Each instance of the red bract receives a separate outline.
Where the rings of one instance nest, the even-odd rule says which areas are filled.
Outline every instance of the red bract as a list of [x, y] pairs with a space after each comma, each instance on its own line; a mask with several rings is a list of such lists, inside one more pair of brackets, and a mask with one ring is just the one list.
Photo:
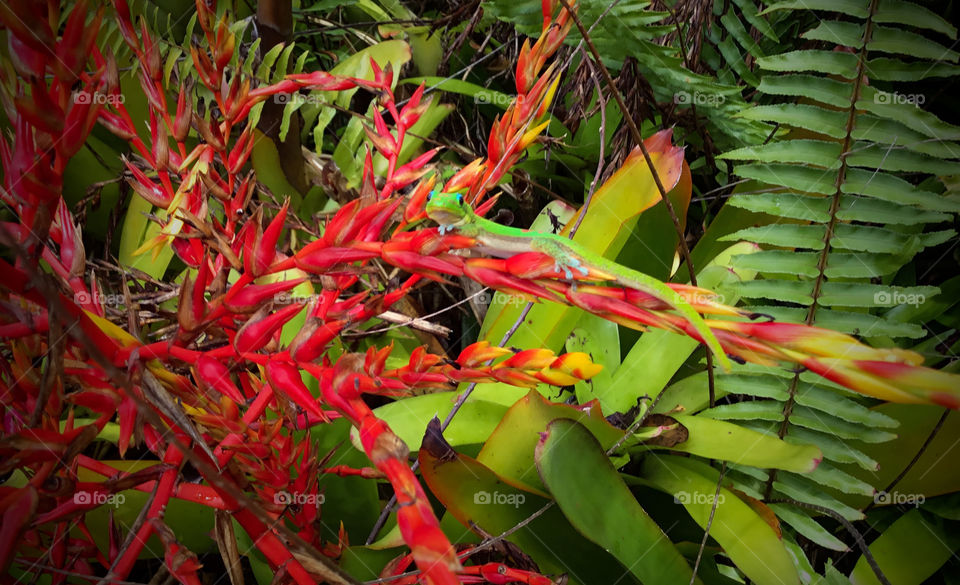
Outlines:
[[[233, 65], [238, 42], [226, 14], [218, 19], [206, 1], [197, 1], [197, 43], [189, 48], [195, 71], [186, 80], [164, 75], [164, 43], [152, 36], [145, 21], [134, 23], [125, 0], [115, 0], [113, 12], [89, 15], [82, 1], [60, 19], [51, 3], [0, 3], [16, 77], [7, 79], [12, 132], [0, 138], [4, 202], [17, 216], [0, 227], [0, 236], [17, 260], [0, 262], [2, 299], [0, 386], [3, 432], [0, 473], [17, 471], [29, 479], [24, 487], [0, 490], [0, 571], [44, 548], [54, 584], [70, 573], [103, 578], [93, 567], [112, 567], [110, 580], [126, 581], [151, 535], [160, 538], [168, 571], [183, 582], [198, 582], [199, 563], [163, 516], [173, 498], [202, 503], [236, 519], [283, 582], [335, 581], [340, 569], [324, 555], [341, 552], [346, 536], [326, 540], [317, 528], [322, 506], [283, 506], [282, 493], [321, 496], [316, 479], [320, 473], [387, 479], [398, 497], [398, 526], [422, 575], [402, 582], [550, 583], [544, 576], [493, 563], [462, 567], [408, 461], [409, 449], [366, 404], [363, 395], [404, 396], [421, 389], [470, 382], [572, 385], [600, 371], [584, 353], [557, 354], [544, 350], [515, 351], [480, 343], [466, 347], [454, 361], [419, 348], [401, 365], [386, 369], [391, 346], [355, 353], [338, 336], [390, 309], [423, 280], [465, 275], [487, 286], [529, 298], [568, 303], [631, 327], [658, 327], [700, 338], [670, 307], [645, 292], [606, 285], [609, 276], [595, 269], [571, 284], [547, 255], [529, 252], [502, 259], [469, 256], [473, 239], [420, 225], [427, 194], [437, 186], [429, 165], [437, 149], [402, 163], [404, 139], [430, 105], [422, 86], [399, 108], [391, 87], [395, 72], [372, 63], [373, 80], [342, 78], [323, 72], [289, 75], [275, 84], [258, 86]], [[357, 88], [376, 94], [368, 140], [388, 164], [383, 177], [374, 177], [373, 150], [367, 150], [360, 198], [345, 204], [324, 222], [318, 238], [287, 237], [300, 229], [289, 199], [279, 207], [252, 203], [258, 181], [249, 164], [255, 136], [251, 110], [271, 96], [311, 90], [336, 91]], [[141, 254], [171, 247], [187, 266], [173, 309], [158, 312], [160, 323], [141, 332], [130, 289], [91, 279], [81, 226], [62, 199], [63, 171], [97, 122], [129, 144], [132, 154], [123, 161], [131, 190], [157, 208], [161, 232], [141, 247]], [[914, 353], [867, 348], [848, 336], [778, 323], [752, 323], [741, 320], [708, 321], [727, 353], [757, 363], [795, 362], [856, 390], [890, 400], [959, 405], [954, 377], [922, 368]], [[555, 1], [545, 0], [543, 35], [520, 51], [516, 71], [518, 99], [496, 122], [488, 140], [488, 157], [469, 162], [442, 187], [445, 191], [465, 190], [481, 215], [495, 202], [485, 197], [539, 134], [559, 77], [548, 62], [570, 28], [569, 16]], [[110, 545], [99, 549], [86, 525], [86, 514], [108, 498], [133, 489], [154, 494], [134, 535], [111, 531]], [[95, 45], [102, 17], [112, 18], [136, 61], [136, 80], [147, 104], [146, 120], [135, 119], [120, 99], [87, 99], [95, 95], [119, 97], [118, 69], [112, 56]], [[355, 427], [371, 467], [327, 466], [303, 429], [344, 417]], [[110, 424], [121, 456], [133, 448], [152, 455], [156, 464], [135, 475], [82, 454]], [[702, 313], [743, 318], [745, 313], [717, 302], [702, 288], [670, 285]], [[683, 164], [666, 131], [648, 140], [647, 149], [671, 153], [675, 166]], [[202, 476], [203, 484], [184, 483], [180, 468], [189, 461]], [[383, 279], [375, 261], [409, 272]], [[292, 298], [300, 287], [314, 287], [307, 301]], [[198, 83], [208, 97], [202, 109], [195, 103]], [[104, 477], [80, 482], [80, 468]], [[292, 322], [305, 310], [302, 327], [294, 332]], [[107, 293], [122, 301], [105, 303]]]

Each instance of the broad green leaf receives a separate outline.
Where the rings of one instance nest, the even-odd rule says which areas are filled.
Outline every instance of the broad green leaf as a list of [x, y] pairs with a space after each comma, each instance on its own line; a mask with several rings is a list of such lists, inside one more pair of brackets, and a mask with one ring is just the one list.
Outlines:
[[271, 81], [271, 72], [275, 69], [274, 66], [285, 47], [284, 43], [279, 43], [271, 47], [263, 56], [256, 73], [256, 76], [260, 79], [267, 81]]
[[734, 0], [734, 2], [740, 9], [745, 19], [758, 31], [768, 39], [774, 42], [779, 42], [779, 38], [773, 28], [767, 20], [759, 15], [758, 6], [752, 2], [745, 0]]
[[[615, 373], [611, 384], [606, 388], [597, 388], [597, 393], [605, 412], [625, 412], [637, 404], [637, 400], [644, 395], [653, 397], [659, 393], [698, 345], [697, 341], [664, 331], [651, 330], [644, 333], [631, 349]], [[757, 251], [756, 247], [747, 243], [740, 243], [729, 247], [700, 272], [698, 284], [712, 290], [723, 290], [724, 302], [731, 305], [736, 304], [738, 297], [736, 293], [738, 280], [755, 278], [755, 273], [748, 270], [730, 269], [731, 256]]]
[[861, 283], [825, 282], [821, 288], [821, 295], [818, 302], [827, 306], [858, 307], [879, 307], [893, 306], [901, 304], [923, 304], [928, 298], [932, 298], [940, 292], [938, 288], [929, 286], [911, 287], [894, 287]]
[[[879, 464], [879, 470], [864, 470], [851, 464], [844, 467], [847, 472], [871, 484], [882, 487], [890, 484], [911, 462], [931, 435], [943, 413], [943, 407], [886, 403], [876, 406], [875, 410], [900, 421], [896, 438], [888, 443], [870, 444], [857, 444], [854, 446]], [[909, 495], [923, 494], [928, 495], [960, 492], [960, 469], [949, 455], [960, 438], [960, 417], [951, 412], [908, 473], [896, 485], [895, 490], [898, 494]], [[850, 499], [851, 505], [864, 506], [872, 500], [866, 498]]]
[[851, 153], [847, 158], [849, 165], [859, 167], [865, 167], [871, 169], [882, 169], [888, 171], [896, 171], [945, 175], [960, 174], [960, 163], [930, 156], [896, 147], [878, 144], [866, 145], [862, 143], [856, 143]]
[[[823, 237], [825, 233], [825, 226], [821, 225], [774, 224], [770, 225], [743, 229], [723, 237], [724, 241], [744, 239], [758, 243], [786, 247], [807, 248], [820, 251], [823, 247]], [[831, 244], [833, 248], [847, 250], [898, 254], [911, 245], [912, 237], [877, 227], [840, 224], [836, 229]]]
[[[955, 532], [942, 522], [935, 522], [914, 508], [901, 516], [875, 540], [871, 543], [869, 548], [882, 572], [891, 582], [900, 585], [919, 585], [931, 577], [948, 561], [953, 557], [960, 544]], [[862, 556], [850, 576], [852, 585], [872, 585], [881, 583]]]
[[165, 210], [154, 210], [153, 204], [138, 196], [133, 196], [125, 214], [120, 239], [119, 262], [121, 266], [137, 269], [149, 275], [155, 279], [161, 279], [174, 255], [174, 249], [169, 246], [162, 247], [155, 259], [150, 251], [134, 256], [133, 254], [142, 244], [161, 234], [161, 226], [155, 222], [149, 220], [146, 214], [154, 213], [163, 219], [167, 216]]
[[793, 507], [785, 504], [770, 504], [769, 506], [775, 513], [779, 519], [786, 523], [804, 537], [828, 549], [842, 552], [850, 549], [846, 544], [835, 537], [809, 516]]
[[705, 463], [689, 459], [662, 456], [645, 458], [642, 476], [659, 489], [673, 495], [676, 501], [682, 503], [693, 520], [702, 527], [706, 527], [711, 513], [711, 508], [716, 504], [709, 535], [723, 547], [725, 553], [750, 580], [758, 585], [788, 584], [796, 585], [800, 580], [793, 562], [776, 532], [755, 509], [754, 506], [766, 506], [760, 502], [747, 503], [731, 491], [722, 488], [714, 501], [719, 473]]
[[884, 58], [877, 58], [868, 60], [866, 67], [872, 79], [882, 81], [894, 81], [903, 82], [918, 81], [934, 77], [953, 77], [960, 74], [960, 66], [947, 63], [930, 63], [926, 61], [907, 63], [898, 59]]
[[842, 196], [838, 210], [837, 217], [842, 220], [887, 224], [911, 225], [949, 221], [951, 216], [945, 213], [934, 211], [919, 209], [873, 198], [850, 196]]
[[863, 46], [863, 34], [864, 28], [862, 24], [850, 22], [838, 21], [831, 21], [823, 20], [817, 27], [802, 34], [801, 37], [807, 39], [824, 41], [828, 43], [858, 49]]
[[763, 145], [752, 147], [746, 147], [725, 153], [717, 158], [735, 160], [756, 160], [762, 162], [796, 163], [816, 165], [828, 168], [839, 167], [840, 143], [817, 140], [798, 139], [773, 142]]
[[[960, 158], [960, 144], [941, 139], [932, 138], [928, 135], [907, 126], [902, 122], [895, 119], [868, 114], [859, 114], [851, 136], [856, 140], [873, 142], [893, 145], [897, 148], [904, 148], [938, 158]], [[902, 119], [910, 118], [921, 111], [906, 103], [897, 103], [891, 108], [879, 105], [884, 109]], [[898, 94], [886, 94], [874, 93], [875, 99], [881, 95], [893, 99], [904, 99], [890, 97]], [[859, 147], [853, 146], [854, 151]]]
[[406, 33], [411, 49], [413, 62], [418, 72], [422, 75], [435, 75], [444, 55], [443, 35], [438, 31], [432, 31], [426, 26], [420, 27], [415, 26], [411, 27], [399, 27]]
[[280, 155], [275, 143], [260, 131], [255, 129], [253, 139], [254, 143], [251, 154], [251, 163], [256, 173], [257, 179], [269, 188], [277, 198], [281, 202], [289, 196], [292, 208], [297, 209], [302, 199], [302, 195], [287, 179], [280, 161]]
[[475, 105], [488, 104], [505, 110], [513, 103], [515, 96], [510, 95], [455, 78], [423, 76], [404, 79], [401, 83], [424, 84], [428, 90], [440, 90], [467, 96], [473, 98]]
[[774, 95], [804, 97], [825, 104], [841, 108], [849, 107], [852, 93], [852, 85], [838, 80], [806, 74], [792, 74], [788, 75], [768, 75], [763, 77], [757, 89], [763, 93]]
[[826, 462], [824, 462], [806, 476], [811, 480], [816, 482], [821, 485], [826, 486], [847, 494], [870, 496], [874, 495], [875, 491], [874, 487], [869, 483], [863, 482]]
[[945, 141], [960, 139], [960, 127], [950, 124], [939, 119], [936, 115], [921, 108], [921, 94], [913, 95], [906, 95], [886, 92], [870, 87], [864, 87], [857, 103], [857, 107], [877, 116], [897, 121], [913, 130], [936, 140]]
[[[848, 422], [837, 417], [797, 405], [792, 411], [790, 421], [794, 424], [825, 433], [831, 433], [841, 438], [872, 443], [886, 442], [896, 437], [894, 434]], [[721, 405], [703, 411], [700, 415], [723, 420], [760, 420], [780, 422], [783, 418], [783, 405], [778, 402], [766, 400]]]
[[559, 419], [550, 423], [536, 447], [536, 464], [540, 475], [567, 519], [588, 539], [609, 551], [645, 585], [667, 585], [692, 582], [692, 570], [668, 537], [643, 509], [610, 462], [603, 449], [589, 430], [572, 420]]
[[858, 521], [864, 518], [863, 513], [843, 503], [825, 492], [805, 476], [784, 473], [779, 474], [773, 484], [775, 490], [791, 499], [820, 506], [834, 511], [849, 521]]
[[[331, 474], [319, 474], [318, 479], [318, 492], [324, 495], [322, 513], [318, 521], [328, 535], [337, 534], [343, 525], [351, 542], [362, 542], [370, 532], [370, 527], [375, 523], [380, 510], [377, 487], [375, 483], [360, 477], [341, 477]], [[329, 424], [311, 427], [310, 436], [315, 442], [316, 452], [322, 454], [333, 453], [331, 465], [346, 465], [359, 468], [370, 464], [366, 454], [361, 450], [357, 449], [347, 441], [352, 427], [347, 419], [338, 419]]]
[[[817, 106], [804, 104], [780, 104], [778, 105], [760, 105], [745, 110], [739, 115], [747, 119], [770, 122], [805, 129], [835, 138], [843, 138], [846, 134], [847, 113], [831, 110]], [[737, 150], [722, 156], [741, 159], [748, 157], [736, 157]], [[796, 141], [783, 141], [787, 144], [791, 144]], [[800, 154], [810, 154], [800, 150]]]
[[596, 402], [578, 407], [550, 402], [533, 389], [512, 406], [505, 414], [495, 430], [491, 433], [477, 457], [479, 462], [519, 486], [541, 492], [545, 489], [538, 474], [534, 458], [534, 451], [541, 433], [545, 431], [550, 421], [562, 418], [574, 420], [583, 425], [596, 436], [605, 449], [612, 447], [624, 435], [623, 431], [607, 423]]
[[[498, 383], [482, 390], [479, 386], [460, 410], [444, 433], [448, 440], [455, 446], [483, 443], [497, 426], [509, 407], [526, 394], [527, 390]], [[414, 451], [418, 450], [429, 420], [436, 415], [443, 421], [452, 409], [458, 392], [441, 392], [405, 398], [374, 409], [378, 418], [387, 422], [393, 431]], [[362, 449], [357, 431], [352, 430], [351, 440], [355, 446]]]
[[565, 347], [567, 352], [583, 352], [589, 355], [593, 363], [603, 366], [603, 370], [588, 380], [579, 382], [574, 386], [578, 404], [584, 404], [598, 397], [597, 388], [604, 389], [611, 383], [614, 373], [621, 363], [619, 327], [616, 323], [585, 312], [568, 338]]
[[850, 168], [847, 172], [845, 181], [841, 188], [843, 193], [866, 195], [887, 201], [910, 205], [915, 205], [932, 210], [957, 212], [960, 208], [957, 202], [931, 192], [921, 190], [903, 179], [889, 173]]
[[867, 443], [880, 443], [889, 441], [895, 438], [895, 434], [877, 429], [865, 427], [859, 424], [849, 422], [826, 413], [801, 406], [796, 406], [792, 411], [790, 419], [792, 423], [811, 429], [832, 434], [842, 438], [861, 441]]
[[860, 450], [853, 447], [849, 442], [841, 440], [832, 435], [810, 430], [795, 426], [791, 428], [785, 440], [789, 442], [795, 442], [816, 445], [824, 454], [825, 459], [840, 463], [854, 463], [862, 469], [869, 471], [875, 471], [880, 467], [878, 463]]
[[710, 459], [717, 459], [762, 468], [782, 469], [799, 473], [808, 473], [816, 469], [822, 458], [822, 454], [819, 449], [813, 446], [798, 446], [787, 443], [775, 437], [769, 436], [728, 422], [701, 417], [673, 414], [669, 415], [686, 428], [689, 434], [687, 440], [668, 448], [671, 450], [689, 453]]
[[[498, 535], [517, 526], [543, 507], [550, 500], [535, 493], [519, 489], [476, 460], [455, 452], [441, 441], [431, 437], [419, 452], [422, 475], [432, 493], [458, 522], [467, 527], [477, 526], [488, 534]], [[553, 506], [533, 521], [510, 535], [508, 540], [518, 546], [536, 562], [542, 572], [550, 574], [566, 573], [572, 584], [595, 585], [608, 585], [613, 582], [632, 584], [637, 582], [607, 552], [582, 537], [570, 524], [558, 507]]]
[[943, 33], [952, 39], [957, 39], [957, 29], [947, 21], [926, 7], [916, 3], [902, 0], [880, 0], [877, 11], [873, 15], [874, 22], [894, 23], [932, 30]]
[[[669, 414], [673, 412], [695, 413], [709, 406], [709, 393], [707, 372], [701, 372], [682, 379], [670, 385], [664, 392], [653, 411], [658, 413]], [[789, 396], [786, 384], [779, 380], [772, 380], [765, 376], [716, 373], [715, 378], [715, 398], [719, 399], [728, 394], [737, 394], [786, 401]]]
[[830, 198], [819, 197], [790, 193], [763, 193], [759, 194], [737, 194], [728, 199], [726, 204], [756, 212], [768, 213], [775, 216], [824, 223], [829, 221]]
[[935, 61], [951, 61], [956, 62], [960, 57], [960, 53], [953, 51], [923, 35], [897, 28], [882, 26], [875, 26], [867, 50], [907, 55], [913, 57]]
[[802, 51], [793, 51], [776, 55], [764, 57], [757, 60], [759, 66], [770, 71], [793, 72], [810, 71], [839, 76], [852, 80], [856, 75], [857, 61], [856, 55], [823, 50], [804, 50]]
[[734, 37], [740, 45], [751, 55], [755, 57], [763, 57], [765, 54], [740, 21], [732, 11], [724, 13], [721, 17], [721, 22], [728, 33]]
[[802, 275], [815, 278], [818, 273], [817, 266], [820, 254], [812, 252], [801, 252], [781, 250], [769, 250], [735, 257], [733, 261], [737, 267], [763, 273]]
[[850, 422], [863, 424], [867, 426], [886, 428], [895, 428], [899, 425], [898, 421], [879, 412], [870, 409], [851, 399], [839, 395], [835, 392], [804, 382], [798, 382], [795, 397], [797, 404], [826, 412]]
[[786, 10], [807, 10], [811, 11], [816, 10], [835, 12], [861, 19], [865, 19], [868, 15], [868, 3], [861, 0], [841, 0], [837, 1], [825, 0], [785, 0], [771, 5], [759, 14], [767, 14], [775, 11]]
[[795, 191], [817, 193], [826, 195], [835, 193], [837, 172], [795, 165], [783, 164], [751, 164], [737, 166], [734, 171], [741, 177], [753, 179], [774, 185], [781, 185]]

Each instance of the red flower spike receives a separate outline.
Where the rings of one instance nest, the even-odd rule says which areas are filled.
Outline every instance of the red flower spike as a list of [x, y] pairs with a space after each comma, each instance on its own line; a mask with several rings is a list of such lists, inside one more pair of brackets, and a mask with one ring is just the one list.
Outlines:
[[267, 273], [274, 261], [277, 255], [277, 251], [276, 247], [284, 225], [290, 200], [287, 198], [280, 210], [255, 244], [254, 251], [253, 266], [253, 275], [258, 276]]
[[228, 368], [219, 360], [209, 357], [205, 355], [201, 355], [196, 362], [195, 370], [199, 381], [208, 387], [213, 389], [238, 403], [242, 403], [246, 400], [232, 381]]
[[385, 366], [386, 361], [389, 357], [393, 348], [393, 343], [378, 350], [373, 347], [368, 348], [365, 358], [364, 369], [370, 376], [380, 376]]
[[57, 46], [57, 57], [52, 64], [58, 79], [66, 86], [72, 85], [79, 75], [90, 54], [92, 44], [99, 29], [103, 13], [103, 6], [99, 7], [93, 19], [89, 25], [85, 22], [88, 12], [87, 4], [84, 0], [73, 6], [61, 39]]
[[8, 0], [0, 4], [0, 20], [6, 28], [22, 42], [41, 54], [48, 55], [54, 54], [55, 38], [46, 13], [49, 5], [31, 0]]
[[283, 302], [289, 300], [287, 295], [282, 294], [291, 290], [307, 279], [300, 279], [290, 280], [260, 285], [247, 284], [234, 294], [233, 289], [224, 296], [224, 306], [235, 313], [245, 313], [252, 312], [261, 307], [263, 302], [272, 299], [277, 302]]
[[162, 172], [167, 169], [169, 162], [169, 145], [166, 127], [165, 123], [151, 112], [150, 116], [151, 120], [151, 144], [156, 168]]
[[476, 159], [458, 171], [446, 184], [444, 188], [444, 192], [455, 192], [473, 186], [480, 180], [486, 168], [486, 163], [481, 159]]
[[547, 289], [533, 282], [512, 276], [504, 270], [506, 265], [501, 260], [476, 258], [465, 260], [463, 267], [463, 273], [470, 278], [492, 288], [520, 296], [532, 301], [542, 298], [552, 299], [556, 297]]
[[312, 396], [302, 380], [300, 371], [290, 363], [271, 360], [267, 362], [265, 371], [267, 379], [275, 391], [282, 394], [311, 414], [325, 421], [329, 421], [324, 412], [320, 407], [316, 398]]
[[295, 264], [299, 269], [312, 274], [321, 274], [335, 266], [368, 260], [380, 255], [380, 243], [374, 243], [370, 246], [363, 246], [368, 249], [354, 248], [326, 247], [326, 243], [321, 240], [316, 240], [299, 251], [294, 257]]
[[389, 249], [389, 241], [384, 247], [382, 254], [383, 259], [389, 263], [409, 271], [418, 273], [437, 281], [445, 282], [438, 274], [446, 274], [456, 276], [464, 274], [463, 261], [459, 256], [446, 255], [443, 259], [436, 257], [426, 257], [414, 252]]
[[10, 502], [3, 514], [0, 524], [0, 573], [7, 574], [7, 570], [18, 552], [22, 534], [29, 527], [38, 506], [39, 497], [34, 485], [28, 485], [18, 490], [18, 494]]
[[479, 366], [488, 361], [496, 359], [504, 356], [514, 354], [511, 350], [501, 347], [493, 345], [486, 341], [480, 341], [472, 344], [465, 348], [459, 355], [456, 360], [460, 365], [469, 368]]
[[[44, 83], [35, 80], [31, 85], [31, 93], [27, 95], [18, 95], [14, 97], [14, 103], [17, 111], [22, 118], [37, 129], [50, 134], [60, 134], [64, 129], [64, 112], [58, 105], [51, 100]], [[90, 104], [73, 104], [73, 107], [84, 105], [90, 106]], [[23, 145], [21, 141], [17, 139], [17, 145]]]
[[517, 368], [531, 370], [539, 370], [550, 366], [556, 358], [555, 354], [551, 350], [538, 348], [525, 350], [518, 352], [503, 362], [494, 366], [493, 370], [504, 368]]
[[26, 79], [37, 78], [41, 78], [45, 75], [46, 64], [47, 60], [44, 53], [39, 52], [23, 42], [19, 36], [12, 34], [8, 36], [8, 52], [10, 57], [10, 61], [19, 76]]
[[421, 103], [423, 95], [425, 91], [425, 83], [421, 83], [417, 89], [409, 99], [406, 105], [401, 109], [398, 124], [405, 128], [409, 128], [415, 124], [421, 116], [429, 107], [433, 98], [429, 98], [425, 101]]
[[410, 195], [403, 214], [404, 222], [411, 223], [426, 216], [424, 210], [427, 198], [433, 189], [436, 177], [434, 175], [423, 181], [418, 184]]
[[265, 315], [261, 316], [260, 312], [251, 317], [236, 334], [233, 343], [235, 350], [240, 354], [256, 352], [272, 340], [273, 336], [278, 330], [303, 309], [303, 304], [294, 304], [283, 308], [272, 314], [265, 314], [267, 310], [261, 310]]
[[558, 277], [564, 275], [556, 271], [557, 264], [554, 258], [546, 254], [538, 252], [528, 252], [517, 254], [509, 258], [505, 259], [505, 267], [508, 272], [518, 277], [525, 279], [535, 279], [542, 276], [549, 276]]
[[313, 362], [325, 353], [331, 341], [337, 337], [348, 322], [344, 320], [336, 320], [324, 323], [314, 319], [308, 319], [307, 323], [290, 344], [289, 349], [291, 358], [298, 362]]
[[368, 138], [377, 150], [386, 158], [390, 158], [396, 156], [396, 142], [390, 134], [383, 135], [366, 125], [362, 126]]

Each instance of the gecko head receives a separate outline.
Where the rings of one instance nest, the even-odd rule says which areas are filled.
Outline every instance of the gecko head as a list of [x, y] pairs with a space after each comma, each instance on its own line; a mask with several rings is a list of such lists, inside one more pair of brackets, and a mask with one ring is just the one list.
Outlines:
[[468, 220], [469, 216], [472, 211], [466, 202], [463, 195], [459, 193], [453, 193], [439, 192], [435, 190], [428, 197], [425, 209], [427, 216], [442, 226], [450, 226], [455, 227], [462, 224]]

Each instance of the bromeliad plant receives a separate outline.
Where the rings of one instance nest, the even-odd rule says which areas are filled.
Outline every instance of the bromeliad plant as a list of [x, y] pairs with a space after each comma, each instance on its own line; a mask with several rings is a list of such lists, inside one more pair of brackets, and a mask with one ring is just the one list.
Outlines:
[[[286, 582], [355, 582], [335, 560], [350, 546], [342, 532], [334, 542], [317, 527], [323, 510], [318, 478], [326, 474], [388, 480], [395, 495], [397, 528], [410, 552], [383, 572], [395, 577], [414, 562], [419, 572], [396, 582], [550, 582], [536, 570], [497, 563], [463, 564], [476, 551], [456, 551], [408, 461], [409, 447], [370, 407], [364, 396], [392, 397], [400, 404], [415, 390], [465, 383], [502, 383], [523, 388], [576, 385], [601, 370], [585, 353], [534, 348], [514, 351], [484, 341], [467, 346], [454, 360], [419, 349], [388, 368], [391, 346], [350, 352], [341, 338], [345, 330], [376, 318], [426, 282], [459, 275], [518, 297], [562, 303], [630, 327], [668, 330], [724, 350], [716, 357], [765, 365], [796, 363], [853, 390], [886, 400], [960, 406], [956, 377], [921, 367], [919, 357], [903, 350], [870, 348], [849, 336], [810, 327], [750, 320], [759, 317], [720, 303], [709, 290], [671, 282], [672, 302], [629, 287], [609, 285], [609, 270], [564, 271], [550, 253], [533, 248], [491, 259], [473, 254], [478, 236], [429, 225], [424, 207], [430, 192], [457, 193], [482, 217], [497, 199], [486, 197], [540, 134], [558, 83], [557, 65], [546, 66], [571, 27], [571, 14], [555, 2], [544, 0], [541, 37], [521, 50], [516, 66], [517, 99], [491, 129], [486, 158], [470, 162], [441, 186], [429, 167], [436, 150], [403, 162], [403, 141], [430, 103], [422, 86], [400, 107], [393, 92], [394, 72], [373, 62], [371, 79], [316, 73], [287, 75], [280, 83], [258, 85], [237, 66], [239, 40], [226, 19], [201, 0], [196, 5], [201, 37], [190, 53], [194, 72], [177, 80], [163, 64], [161, 43], [142, 21], [136, 26], [125, 0], [115, 0], [111, 15], [133, 56], [137, 80], [147, 100], [147, 126], [142, 128], [123, 102], [115, 58], [96, 43], [106, 9], [90, 14], [84, 1], [67, 10], [64, 27], [54, 4], [14, 3], [0, 7], [0, 16], [9, 36], [11, 67], [2, 71], [0, 94], [13, 135], [0, 141], [7, 215], [0, 231], [4, 243], [2, 400], [0, 569], [20, 576], [43, 573], [58, 584], [71, 575], [126, 581], [152, 535], [162, 544], [166, 569], [183, 583], [200, 583], [200, 561], [167, 522], [165, 509], [178, 499], [216, 510], [219, 545], [236, 554], [235, 520], [271, 570]], [[388, 164], [383, 177], [374, 176], [373, 151], [368, 149], [359, 196], [336, 211], [304, 246], [286, 199], [268, 221], [271, 203], [257, 194], [256, 175], [248, 169], [259, 111], [265, 100], [302, 91], [332, 92], [356, 88], [371, 91], [376, 99], [366, 137]], [[98, 122], [131, 146], [124, 179], [135, 193], [152, 205], [161, 228], [139, 251], [156, 253], [169, 246], [186, 267], [168, 334], [161, 341], [147, 342], [127, 280], [115, 290], [106, 288], [88, 272], [81, 228], [61, 196], [65, 168]], [[561, 420], [589, 410], [538, 402], [531, 393], [518, 407], [538, 412], [549, 432], [536, 448], [542, 483], [524, 471], [510, 484], [547, 500], [568, 475], [548, 453], [562, 453]], [[492, 476], [471, 458], [446, 450], [436, 431], [419, 457], [430, 489], [445, 504], [471, 473], [482, 488]], [[341, 417], [348, 420], [373, 468], [332, 465], [302, 430], [320, 428]], [[94, 510], [127, 489], [150, 493], [148, 503], [126, 537], [111, 522], [107, 547], [89, 520]], [[671, 145], [669, 133], [658, 133], [644, 143], [655, 166], [644, 171], [672, 189], [686, 172], [681, 149]], [[151, 461], [138, 470], [91, 457], [90, 444], [112, 433], [120, 456], [143, 452]], [[611, 452], [626, 439], [594, 413], [593, 432]], [[672, 311], [681, 303], [706, 316], [704, 329]], [[669, 469], [650, 468], [650, 477], [669, 488]], [[183, 481], [187, 462], [200, 473], [202, 483]], [[634, 172], [647, 162], [635, 153], [622, 172]], [[587, 458], [607, 475], [608, 458]], [[123, 302], [109, 308], [103, 300], [116, 291]], [[467, 525], [472, 517], [458, 509], [452, 515]], [[569, 521], [589, 535], [581, 517]], [[376, 266], [400, 268], [388, 276]]]

